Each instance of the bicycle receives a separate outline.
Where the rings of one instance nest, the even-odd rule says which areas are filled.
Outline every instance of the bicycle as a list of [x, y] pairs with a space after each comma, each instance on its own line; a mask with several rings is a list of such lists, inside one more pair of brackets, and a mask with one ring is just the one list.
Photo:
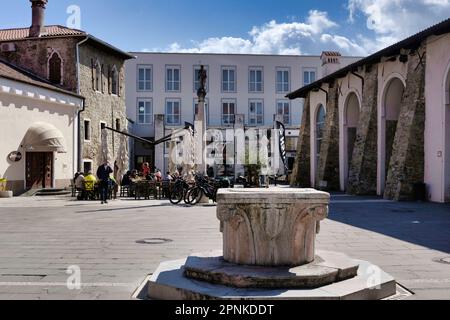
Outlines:
[[171, 203], [175, 205], [179, 204], [181, 201], [185, 199], [186, 194], [190, 187], [188, 183], [184, 180], [180, 178], [176, 180], [169, 197]]
[[191, 205], [195, 205], [205, 196], [212, 200], [216, 202], [217, 193], [219, 188], [217, 184], [212, 185], [207, 179], [199, 175], [195, 175], [196, 185], [188, 190], [185, 196], [185, 202]]

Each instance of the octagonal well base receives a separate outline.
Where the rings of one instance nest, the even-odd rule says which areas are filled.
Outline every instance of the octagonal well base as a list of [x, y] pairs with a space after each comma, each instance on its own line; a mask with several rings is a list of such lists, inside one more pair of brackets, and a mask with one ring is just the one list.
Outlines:
[[191, 279], [185, 276], [187, 259], [172, 261], [162, 263], [150, 279], [148, 285], [148, 298], [159, 300], [352, 300], [380, 300], [396, 295], [396, 283], [394, 278], [369, 262], [360, 260], [350, 259], [353, 264], [359, 265], [357, 275], [353, 278], [316, 288], [303, 289], [281, 288], [264, 289], [238, 288]]
[[345, 255], [340, 253], [327, 252], [323, 251], [318, 253], [314, 262], [298, 267], [265, 267], [238, 265], [224, 261], [221, 251], [211, 252], [211, 253], [189, 256], [184, 266], [185, 272], [185, 276], [192, 279], [205, 281], [211, 283], [237, 288], [287, 289], [309, 289], [322, 287], [334, 283], [349, 279], [357, 276], [359, 264]]

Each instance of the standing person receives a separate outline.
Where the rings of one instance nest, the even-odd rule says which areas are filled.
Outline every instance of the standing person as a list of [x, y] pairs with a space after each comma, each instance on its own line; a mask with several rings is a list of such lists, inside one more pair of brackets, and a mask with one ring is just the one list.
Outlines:
[[107, 205], [107, 200], [109, 188], [110, 180], [110, 176], [113, 172], [113, 171], [108, 162], [109, 161], [106, 161], [98, 168], [97, 173], [97, 177], [99, 178], [100, 182], [100, 194], [101, 202], [102, 204], [106, 203]]
[[147, 163], [147, 162], [142, 165], [142, 169], [143, 177], [146, 178], [147, 178], [149, 174], [150, 176], [151, 171], [149, 163]]

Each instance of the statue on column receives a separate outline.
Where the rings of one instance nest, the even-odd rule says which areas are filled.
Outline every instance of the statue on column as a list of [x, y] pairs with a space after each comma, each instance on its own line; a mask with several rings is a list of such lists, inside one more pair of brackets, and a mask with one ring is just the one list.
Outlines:
[[206, 88], [207, 74], [206, 70], [203, 65], [202, 65], [199, 71], [198, 79], [200, 86], [197, 93], [199, 99], [204, 99], [206, 96]]

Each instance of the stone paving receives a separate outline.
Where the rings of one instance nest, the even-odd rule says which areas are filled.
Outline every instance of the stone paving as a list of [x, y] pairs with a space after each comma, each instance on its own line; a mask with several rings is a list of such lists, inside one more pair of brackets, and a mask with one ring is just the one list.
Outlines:
[[[171, 206], [167, 201], [150, 201], [116, 200], [107, 206], [94, 202], [77, 202], [64, 197], [56, 198], [26, 198], [0, 199], [0, 299], [131, 299], [135, 291], [148, 274], [152, 273], [161, 261], [182, 258], [192, 253], [221, 249], [222, 241], [214, 206], [200, 207]], [[395, 277], [401, 285], [416, 293], [410, 299], [450, 299], [450, 265], [436, 261], [450, 257], [450, 205], [415, 203], [396, 203], [373, 198], [352, 197], [337, 194], [333, 196], [329, 219], [322, 223], [322, 229], [317, 242], [318, 249], [341, 251], [355, 258], [368, 260], [380, 266]], [[78, 266], [81, 271], [82, 288], [69, 291], [66, 284], [69, 276], [66, 272], [70, 266]], [[146, 244], [139, 240], [152, 238], [172, 240], [159, 244]]]

